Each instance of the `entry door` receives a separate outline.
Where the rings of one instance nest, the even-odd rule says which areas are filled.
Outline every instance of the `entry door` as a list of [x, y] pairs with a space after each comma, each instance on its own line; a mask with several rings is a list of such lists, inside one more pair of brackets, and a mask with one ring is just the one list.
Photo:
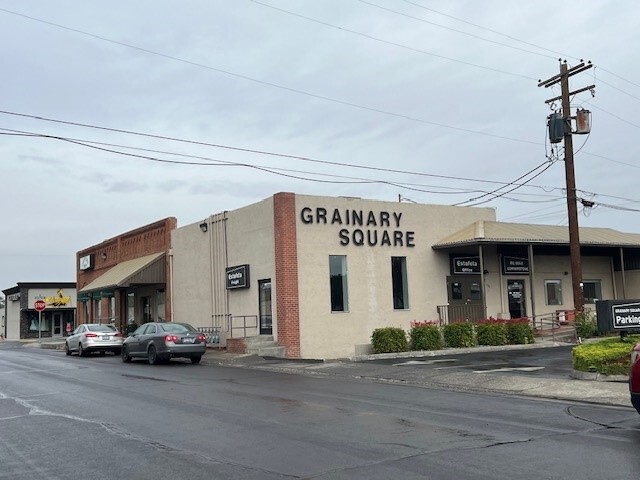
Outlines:
[[507, 290], [509, 311], [511, 318], [521, 318], [526, 316], [526, 301], [524, 280], [507, 280]]
[[483, 305], [483, 295], [480, 275], [473, 275], [461, 276], [448, 276], [447, 281], [448, 301], [449, 305], [448, 312], [448, 322], [481, 320], [485, 315]]
[[52, 315], [52, 323], [53, 321], [52, 330], [52, 336], [61, 336], [63, 332], [63, 316], [62, 312], [53, 312]]
[[259, 312], [260, 320], [259, 333], [262, 335], [272, 335], [272, 318], [271, 281], [270, 279], [258, 280], [259, 290]]

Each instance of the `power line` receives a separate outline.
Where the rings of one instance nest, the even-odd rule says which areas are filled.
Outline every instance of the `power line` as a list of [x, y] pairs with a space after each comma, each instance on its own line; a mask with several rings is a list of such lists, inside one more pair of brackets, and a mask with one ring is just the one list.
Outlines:
[[250, 0], [251, 2], [274, 10], [283, 13], [331, 28], [372, 40], [377, 42], [438, 58], [457, 63], [498, 73], [514, 76], [528, 80], [536, 80], [534, 77], [485, 66], [453, 58], [432, 52], [386, 40], [374, 36], [336, 25], [281, 8], [256, 0]]
[[408, 18], [457, 33], [496, 45], [543, 57], [553, 59], [557, 57], [524, 49], [507, 44], [495, 41], [473, 34], [459, 30], [407, 14], [363, 0], [356, 0], [361, 3], [386, 11], [390, 12], [403, 17]]
[[[405, 182], [392, 182], [388, 180], [382, 180], [299, 170], [251, 164], [244, 162], [235, 162], [181, 153], [171, 152], [89, 140], [83, 140], [66, 137], [0, 128], [8, 134], [21, 136], [45, 138], [62, 141], [107, 152], [160, 163], [199, 166], [231, 166], [252, 168], [274, 174], [302, 180], [325, 183], [344, 184], [350, 183], [369, 184], [375, 183], [387, 185], [423, 193], [454, 195], [474, 193], [484, 193], [483, 191], [456, 188], [441, 185], [435, 186]], [[183, 161], [163, 159], [146, 155], [139, 155], [126, 153], [102, 147], [106, 146], [153, 153], [158, 153], [201, 160], [197, 162], [193, 161]], [[285, 174], [281, 172], [294, 173], [344, 179], [349, 181], [327, 181]], [[470, 181], [488, 183], [499, 183], [499, 182], [459, 177], [451, 177], [455, 180]], [[527, 203], [542, 203], [550, 200], [538, 200], [530, 201], [506, 197], [511, 200]], [[389, 170], [393, 173], [405, 173], [430, 176], [428, 174]], [[443, 190], [454, 190], [449, 192], [426, 190], [422, 187], [435, 188]], [[539, 194], [521, 193], [517, 194], [522, 196], [531, 195], [540, 198]], [[374, 167], [363, 167], [369, 170], [379, 170]], [[342, 165], [348, 167], [351, 165]]]
[[527, 144], [537, 144], [529, 140], [519, 139], [445, 124], [398, 113], [378, 108], [366, 106], [347, 101], [305, 91], [258, 79], [252, 77], [173, 56], [109, 38], [33, 17], [2, 8], [1, 11], [51, 26], [87, 36], [92, 38], [157, 56], [163, 58], [197, 67], [206, 69], [252, 82], [309, 97], [384, 115], [419, 123], [448, 129], [465, 133], [469, 133]]

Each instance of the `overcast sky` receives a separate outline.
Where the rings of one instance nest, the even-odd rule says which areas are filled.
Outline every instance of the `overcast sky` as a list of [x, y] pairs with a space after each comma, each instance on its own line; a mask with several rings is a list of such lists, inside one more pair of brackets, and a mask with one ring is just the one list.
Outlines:
[[0, 224], [0, 290], [29, 281], [75, 281], [75, 252], [116, 235], [166, 217], [175, 216], [180, 226], [199, 221], [211, 214], [244, 206], [283, 191], [317, 195], [353, 196], [380, 200], [495, 207], [499, 221], [567, 225], [563, 144], [548, 144], [545, 121], [551, 110], [544, 100], [560, 95], [560, 87], [538, 88], [537, 81], [558, 74], [560, 57], [572, 66], [589, 59], [596, 66], [570, 78], [571, 91], [595, 84], [595, 97], [588, 91], [572, 97], [572, 107], [592, 110], [592, 134], [574, 136], [576, 184], [581, 198], [594, 202], [594, 208], [578, 210], [580, 226], [607, 227], [640, 234], [637, 145], [640, 99], [640, 78], [636, 52], [640, 41], [640, 9], [635, 1], [585, 1], [273, 0], [132, 0], [127, 2], [46, 0], [0, 1], [0, 141], [2, 220]]

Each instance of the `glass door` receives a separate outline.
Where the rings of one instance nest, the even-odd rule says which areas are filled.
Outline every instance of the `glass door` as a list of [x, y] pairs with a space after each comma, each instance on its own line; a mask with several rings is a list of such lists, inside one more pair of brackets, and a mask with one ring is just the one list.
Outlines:
[[63, 316], [62, 312], [53, 312], [52, 315], [52, 320], [53, 324], [52, 329], [52, 336], [61, 336], [63, 332]]
[[259, 290], [259, 312], [260, 320], [259, 331], [260, 335], [272, 335], [272, 311], [271, 288], [271, 279], [258, 280]]

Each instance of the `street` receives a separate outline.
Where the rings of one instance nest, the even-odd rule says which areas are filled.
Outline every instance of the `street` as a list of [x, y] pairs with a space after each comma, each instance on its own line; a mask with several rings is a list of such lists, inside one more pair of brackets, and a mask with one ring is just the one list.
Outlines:
[[143, 361], [125, 365], [115, 356], [68, 357], [59, 351], [0, 344], [0, 477], [15, 480], [85, 478], [90, 479], [286, 479], [291, 478], [318, 479], [635, 479], [640, 469], [640, 417], [630, 408], [522, 398], [517, 396], [460, 392], [325, 376], [294, 375], [256, 369], [192, 364], [178, 360], [165, 365], [150, 366]]

